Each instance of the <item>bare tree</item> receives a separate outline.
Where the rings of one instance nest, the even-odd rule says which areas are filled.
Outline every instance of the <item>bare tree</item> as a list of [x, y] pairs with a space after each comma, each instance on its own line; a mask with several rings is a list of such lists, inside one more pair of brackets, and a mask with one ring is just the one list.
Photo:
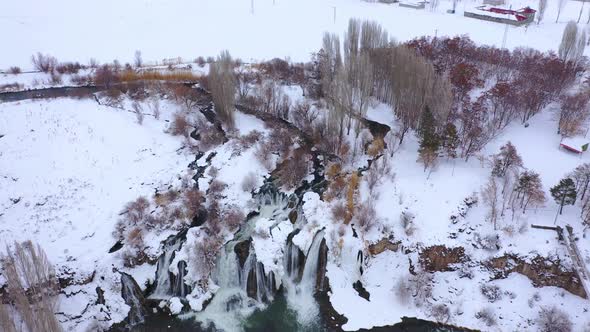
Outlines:
[[45, 55], [39, 52], [37, 54], [32, 56], [31, 59], [33, 65], [35, 69], [45, 73], [52, 73], [54, 70], [58, 63], [57, 59], [54, 57], [50, 55]]
[[223, 51], [218, 57], [216, 62], [211, 65], [209, 75], [209, 83], [216, 113], [223, 122], [230, 128], [234, 128], [234, 111], [235, 105], [236, 83], [234, 72], [234, 63], [228, 51]]
[[581, 130], [586, 123], [590, 114], [589, 104], [590, 100], [590, 94], [586, 92], [581, 92], [573, 95], [566, 95], [561, 98], [561, 108], [559, 113], [558, 130], [558, 134], [565, 136], [574, 136], [581, 133]]
[[564, 61], [575, 61], [578, 54], [577, 48], [578, 40], [578, 28], [575, 22], [569, 21], [564, 30], [560, 44], [558, 50], [559, 57]]
[[136, 50], [134, 54], [134, 63], [136, 68], [141, 68], [143, 65], [142, 54], [140, 50]]
[[2, 265], [9, 295], [13, 300], [14, 306], [20, 318], [29, 331], [46, 331], [51, 332], [62, 331], [61, 326], [54, 313], [57, 306], [57, 294], [58, 286], [53, 267], [42, 248], [34, 245], [30, 240], [22, 243], [15, 243], [13, 249], [7, 247], [7, 255], [1, 257]]
[[499, 211], [499, 205], [498, 198], [499, 190], [496, 178], [492, 176], [490, 176], [487, 183], [482, 190], [482, 198], [485, 203], [488, 204], [489, 210], [487, 214], [488, 219], [493, 225], [495, 231], [497, 228], [497, 222]]
[[547, 5], [547, 0], [539, 0], [539, 1], [536, 20], [537, 20], [537, 24], [540, 24], [542, 20], [543, 20]]
[[137, 122], [140, 125], [144, 124], [143, 123], [144, 118], [143, 109], [141, 105], [136, 101], [132, 103], [132, 107], [134, 112], [136, 116]]

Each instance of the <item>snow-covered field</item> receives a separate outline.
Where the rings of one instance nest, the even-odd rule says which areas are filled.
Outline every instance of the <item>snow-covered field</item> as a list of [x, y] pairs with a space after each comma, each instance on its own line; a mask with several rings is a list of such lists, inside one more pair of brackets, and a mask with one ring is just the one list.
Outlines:
[[[536, 256], [559, 257], [567, 268], [572, 265], [566, 248], [553, 231], [530, 228], [531, 224], [572, 226], [585, 264], [590, 268], [590, 243], [580, 220], [580, 206], [566, 206], [555, 222], [558, 207], [548, 190], [577, 166], [590, 161], [590, 153], [576, 155], [559, 148], [561, 136], [556, 133], [558, 103], [551, 104], [529, 121], [527, 128], [515, 120], [470, 161], [441, 159], [431, 174], [417, 161], [419, 143], [412, 131], [389, 161], [393, 175], [381, 177], [374, 194], [378, 226], [357, 238], [351, 228], [333, 222], [332, 205], [313, 192], [305, 194], [302, 210], [307, 223], [291, 242], [306, 254], [322, 229], [330, 252], [327, 267], [333, 308], [348, 318], [345, 331], [394, 324], [404, 316], [433, 320], [430, 305], [444, 303], [452, 312], [450, 324], [489, 331], [536, 331], [534, 323], [541, 306], [554, 305], [568, 313], [577, 332], [590, 327], [590, 301], [555, 287], [535, 287], [527, 277], [516, 273], [497, 281], [481, 262], [510, 253], [529, 259]], [[0, 254], [14, 241], [32, 240], [42, 245], [61, 278], [73, 274], [79, 283], [97, 273], [91, 284], [68, 286], [60, 296], [59, 318], [69, 330], [78, 331], [101, 319], [110, 323], [124, 320], [128, 310], [122, 299], [118, 270], [131, 273], [142, 289], [155, 275], [156, 266], [147, 263], [131, 269], [123, 267], [119, 254], [107, 254], [116, 241], [113, 234], [124, 205], [140, 196], [152, 197], [156, 190], [176, 187], [192, 175], [186, 166], [195, 159], [186, 139], [166, 133], [179, 106], [166, 95], [159, 120], [147, 113], [141, 125], [125, 96], [120, 108], [99, 105], [95, 99], [59, 99], [0, 103]], [[102, 1], [89, 6], [74, 0], [53, 1], [26, 0], [0, 2], [0, 28], [11, 32], [2, 37], [4, 45], [14, 45], [0, 57], [0, 70], [16, 65], [31, 70], [30, 55], [38, 51], [56, 56], [61, 61], [132, 61], [134, 50], [141, 50], [147, 63], [154, 64], [180, 55], [188, 63], [198, 56], [212, 56], [227, 48], [233, 56], [249, 61], [277, 57], [306, 62], [320, 46], [322, 32], [343, 33], [350, 17], [376, 20], [399, 42], [425, 35], [451, 36], [466, 34], [477, 43], [515, 48], [521, 46], [556, 51], [566, 22], [577, 19], [582, 1], [568, 1], [556, 24], [557, 0], [550, 0], [543, 23], [517, 28], [463, 17], [463, 11], [481, 2], [473, 0], [460, 1], [457, 14], [447, 14], [451, 0], [441, 0], [437, 10], [417, 10], [355, 0], [170, 0]], [[257, 131], [265, 138], [271, 131], [260, 118], [236, 111], [236, 131], [228, 134], [229, 142], [215, 147], [195, 165], [217, 170], [198, 179], [199, 190], [205, 192], [214, 178], [226, 184], [218, 201], [222, 207], [233, 206], [246, 213], [256, 209], [251, 192], [241, 187], [245, 176], [251, 175], [257, 189], [280, 158], [275, 153], [266, 167], [257, 159], [257, 143], [239, 147], [238, 138]], [[484, 160], [509, 141], [514, 144], [526, 168], [539, 172], [547, 200], [544, 206], [500, 218], [497, 231], [486, 219], [487, 208], [479, 195], [490, 173], [490, 164]], [[472, 278], [463, 278], [460, 271], [434, 273], [433, 295], [428, 306], [419, 307], [396, 298], [396, 287], [418, 263], [419, 250], [434, 245], [461, 246], [473, 263]], [[252, 247], [260, 263], [286, 281], [283, 263], [286, 238], [294, 228], [285, 211], [254, 219]], [[366, 260], [364, 275], [358, 272], [357, 252], [391, 234], [403, 249], [384, 252]], [[26, 73], [18, 75], [0, 74], [0, 85], [16, 82], [26, 88], [49, 87], [49, 74]], [[394, 128], [397, 121], [390, 107], [374, 101], [366, 117]], [[288, 298], [292, 306], [304, 311], [313, 306], [310, 288], [303, 291], [288, 283], [285, 289], [307, 298]], [[145, 240], [152, 258], [160, 254], [160, 244], [172, 231], [148, 233]], [[469, 196], [480, 200], [456, 226], [449, 219]], [[474, 235], [500, 237], [500, 250], [477, 249]], [[492, 303], [480, 292], [480, 285], [498, 285], [503, 297]], [[407, 236], [399, 217], [405, 211], [415, 215], [415, 231]], [[488, 307], [498, 319], [493, 328], [476, 318], [477, 312]], [[179, 250], [170, 269], [178, 272], [177, 262], [190, 260], [191, 245]], [[216, 289], [204, 295], [194, 290], [190, 307], [200, 308]], [[188, 233], [187, 243], [195, 244], [206, 236], [197, 226]], [[537, 7], [537, 0], [508, 0], [512, 8]], [[370, 302], [362, 299], [352, 285], [359, 279], [371, 296]], [[105, 291], [106, 309], [94, 304], [97, 285]], [[282, 87], [294, 102], [303, 98], [299, 87]], [[176, 296], [169, 302], [172, 313], [182, 313], [183, 305]], [[370, 197], [365, 179], [361, 181], [360, 202]], [[366, 154], [348, 166], [349, 171], [366, 163]], [[190, 274], [197, 266], [189, 262], [186, 282], [198, 282]], [[586, 22], [590, 14], [590, 5], [583, 12], [581, 22]], [[193, 67], [194, 74], [205, 74], [208, 68]], [[233, 234], [224, 232], [226, 242]]]
[[[189, 61], [200, 55], [213, 56], [226, 49], [235, 56], [244, 60], [288, 57], [295, 61], [307, 61], [311, 52], [317, 51], [321, 44], [321, 34], [326, 31], [342, 34], [350, 17], [376, 20], [397, 40], [402, 41], [425, 35], [453, 36], [467, 34], [478, 43], [503, 46], [505, 25], [463, 17], [463, 10], [482, 2], [473, 0], [462, 0], [458, 5], [456, 14], [447, 14], [446, 10], [452, 7], [451, 0], [441, 0], [437, 11], [401, 8], [396, 4], [390, 5], [352, 0], [204, 0], [142, 0], [126, 1], [106, 0], [89, 6], [82, 2], [71, 0], [50, 1], [24, 0], [19, 1], [3, 1], [0, 5], [0, 26], [3, 31], [11, 31], [3, 36], [3, 45], [10, 45], [0, 59], [0, 68], [6, 69], [12, 66], [31, 67], [30, 56], [37, 52], [52, 54], [62, 61], [78, 61], [86, 63], [93, 57], [103, 63], [119, 59], [122, 63], [132, 62], [135, 50], [141, 50], [146, 61], [159, 61], [180, 56]], [[549, 0], [543, 23], [527, 27], [508, 27], [506, 47], [530, 46], [540, 50], [556, 50], [566, 23], [570, 20], [576, 20], [582, 2], [569, 0], [556, 24], [558, 0]], [[528, 5], [536, 9], [538, 0], [508, 0], [515, 10]], [[590, 6], [586, 6], [581, 22], [586, 21]]]

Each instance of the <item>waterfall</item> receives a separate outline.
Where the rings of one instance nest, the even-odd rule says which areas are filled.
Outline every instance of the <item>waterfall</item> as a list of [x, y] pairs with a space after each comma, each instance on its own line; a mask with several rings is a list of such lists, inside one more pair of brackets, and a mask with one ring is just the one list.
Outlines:
[[127, 318], [127, 320], [130, 326], [136, 325], [144, 322], [144, 318], [147, 314], [147, 311], [144, 306], [145, 299], [143, 294], [140, 288], [135, 280], [130, 275], [125, 273], [121, 273], [121, 295], [125, 301], [125, 302], [130, 308]]
[[[324, 231], [319, 231], [314, 237], [313, 241], [306, 255], [300, 281], [296, 280], [299, 270], [296, 274], [292, 272], [284, 283], [287, 293], [287, 298], [289, 306], [297, 312], [299, 321], [304, 325], [315, 321], [319, 313], [319, 308], [314, 296], [318, 282], [318, 271], [320, 252], [321, 246], [324, 240]], [[298, 263], [296, 266], [300, 266], [299, 259], [292, 256], [300, 256], [295, 252], [299, 249], [291, 244], [291, 253], [285, 256], [286, 265]], [[292, 271], [298, 271], [295, 267]]]
[[300, 286], [312, 291], [315, 291], [317, 282], [317, 273], [319, 264], [320, 250], [321, 245], [324, 238], [324, 232], [320, 230], [314, 237], [314, 239], [306, 256], [306, 260], [305, 264], [302, 278], [300, 282]]
[[178, 270], [178, 275], [171, 274], [171, 279], [172, 290], [171, 288], [172, 295], [179, 297], [184, 297], [191, 292], [191, 287], [185, 284], [184, 279], [187, 272], [187, 265], [185, 261], [181, 260], [177, 264]]
[[186, 274], [186, 262], [182, 261], [179, 261], [178, 266], [179, 275], [176, 276], [170, 272], [170, 265], [174, 259], [176, 253], [180, 248], [186, 232], [182, 232], [177, 235], [169, 237], [163, 244], [163, 254], [158, 258], [155, 281], [155, 288], [150, 297], [157, 299], [167, 299], [172, 296], [179, 296], [183, 297], [190, 293], [190, 287], [184, 284], [184, 277]]

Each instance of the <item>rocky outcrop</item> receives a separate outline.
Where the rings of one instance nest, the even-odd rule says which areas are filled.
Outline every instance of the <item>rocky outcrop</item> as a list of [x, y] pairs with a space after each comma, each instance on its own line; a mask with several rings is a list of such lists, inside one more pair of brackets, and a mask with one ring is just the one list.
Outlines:
[[493, 271], [495, 280], [505, 278], [512, 272], [519, 273], [529, 278], [535, 287], [552, 286], [561, 288], [573, 294], [584, 298], [588, 298], [578, 274], [574, 271], [564, 266], [560, 260], [554, 261], [544, 257], [538, 256], [528, 261], [516, 255], [507, 254], [503, 256], [491, 259], [486, 265]]
[[419, 260], [420, 264], [426, 271], [433, 272], [455, 271], [458, 267], [458, 265], [468, 260], [463, 247], [448, 248], [443, 245], [435, 245], [422, 250], [419, 255]]
[[388, 238], [384, 238], [382, 239], [376, 243], [369, 245], [369, 253], [373, 256], [380, 254], [385, 251], [388, 250], [396, 252], [398, 251], [401, 243], [401, 241], [396, 242], [392, 242], [392, 240]]
[[319, 249], [318, 264], [316, 280], [316, 291], [323, 291], [326, 286], [326, 273], [328, 257], [328, 248], [326, 244], [326, 240], [323, 238]]
[[130, 275], [125, 273], [121, 273], [121, 295], [125, 302], [130, 308], [126, 320], [129, 326], [133, 326], [144, 322], [145, 316], [146, 318], [148, 312], [146, 308], [146, 302], [143, 294], [139, 286], [135, 280]]
[[354, 283], [353, 284], [353, 288], [357, 291], [358, 295], [368, 301], [370, 301], [370, 293], [365, 289], [360, 280], [358, 280]]
[[246, 261], [247, 260], [250, 253], [250, 248], [252, 240], [250, 239], [237, 243], [234, 247], [234, 251], [237, 255], [240, 266], [240, 268], [243, 268]]
[[58, 278], [58, 282], [61, 290], [73, 285], [84, 285], [88, 284], [93, 281], [94, 277], [95, 277], [96, 271], [88, 274], [85, 274], [79, 271], [72, 271], [69, 267], [63, 266], [59, 269]]

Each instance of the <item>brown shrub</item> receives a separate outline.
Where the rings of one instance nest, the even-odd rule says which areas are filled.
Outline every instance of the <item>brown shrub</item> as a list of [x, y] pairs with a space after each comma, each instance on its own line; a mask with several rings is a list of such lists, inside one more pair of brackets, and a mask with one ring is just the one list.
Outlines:
[[45, 55], [39, 52], [37, 54], [32, 56], [31, 59], [33, 65], [36, 70], [46, 73], [50, 73], [53, 72], [58, 62], [56, 58], [52, 56], [48, 55]]
[[174, 82], [191, 83], [195, 83], [199, 81], [199, 76], [190, 71], [180, 70], [162, 72], [154, 70], [144, 70], [138, 71], [126, 69], [119, 74], [119, 77], [122, 82], [147, 81], [161, 81]]
[[189, 133], [189, 128], [191, 127], [186, 117], [183, 113], [178, 112], [174, 116], [173, 120], [170, 126], [169, 131], [172, 135], [177, 136], [181, 136], [188, 137]]
[[89, 85], [92, 81], [92, 77], [89, 75], [79, 75], [75, 74], [77, 75], [72, 75], [70, 79], [73, 84], [81, 86]]
[[204, 201], [204, 196], [202, 192], [196, 189], [190, 189], [185, 191], [183, 195], [183, 203], [184, 207], [189, 215], [193, 216], [197, 214], [199, 209]]
[[238, 228], [241, 223], [245, 220], [245, 216], [243, 212], [236, 206], [230, 206], [224, 210], [221, 217], [223, 221], [230, 231], [233, 231]]
[[372, 141], [367, 150], [367, 154], [372, 157], [374, 158], [383, 152], [385, 144], [383, 138], [379, 137], [378, 137]]
[[337, 202], [332, 208], [332, 216], [334, 221], [337, 222], [344, 222], [347, 216], [347, 210], [345, 204], [341, 202]]
[[61, 63], [56, 66], [55, 69], [59, 74], [77, 74], [82, 67], [81, 63], [75, 62], [64, 62], [66, 63]]
[[219, 197], [223, 192], [227, 186], [228, 185], [223, 182], [219, 180], [215, 179], [210, 182], [207, 192], [207, 194], [212, 196], [215, 197]]
[[374, 227], [377, 222], [377, 215], [376, 210], [374, 204], [371, 200], [368, 200], [357, 205], [356, 210], [354, 214], [356, 223], [359, 227], [361, 231], [365, 233]]
[[9, 72], [14, 75], [17, 75], [21, 73], [22, 72], [20, 67], [16, 66], [12, 66], [11, 68], [10, 66]]
[[309, 164], [310, 156], [301, 150], [295, 150], [292, 157], [284, 162], [283, 167], [280, 173], [280, 177], [281, 181], [288, 189], [292, 189], [298, 186], [304, 179], [307, 175], [309, 171]]

